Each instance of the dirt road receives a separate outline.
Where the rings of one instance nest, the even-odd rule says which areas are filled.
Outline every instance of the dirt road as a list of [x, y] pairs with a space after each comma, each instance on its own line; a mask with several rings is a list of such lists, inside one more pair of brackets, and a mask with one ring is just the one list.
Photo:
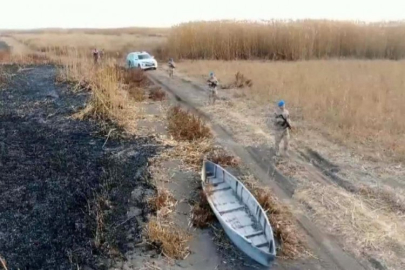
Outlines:
[[[271, 187], [279, 198], [291, 205], [296, 206], [297, 202], [292, 197], [297, 186], [297, 181], [293, 178], [285, 177], [281, 171], [277, 168], [270, 158], [273, 150], [267, 146], [261, 145], [254, 147], [250, 146], [246, 147], [236, 141], [234, 133], [226, 128], [217, 121], [215, 114], [209, 113], [209, 106], [206, 105], [207, 100], [207, 96], [203, 87], [192, 81], [179, 77], [172, 79], [168, 78], [165, 72], [159, 71], [149, 73], [151, 80], [160, 85], [170, 93], [174, 100], [204, 117], [211, 125], [217, 136], [217, 140], [223, 145], [241, 158], [243, 162], [254, 174], [261, 182]], [[351, 255], [345, 252], [334, 238], [325, 234], [304, 214], [300, 212], [295, 212], [297, 220], [307, 237], [308, 244], [317, 259], [312, 258], [302, 262], [278, 262], [277, 266], [281, 269], [364, 269], [370, 268], [369, 264], [365, 261], [360, 262]], [[329, 168], [323, 167], [328, 164], [314, 154], [311, 159], [317, 158], [319, 164], [325, 171], [330, 172]], [[322, 181], [325, 181], [325, 176], [320, 174], [311, 164], [313, 174]], [[293, 158], [298, 158], [303, 165], [306, 161], [295, 153]], [[218, 106], [222, 106], [225, 104], [221, 102]], [[307, 166], [311, 165], [307, 162]]]

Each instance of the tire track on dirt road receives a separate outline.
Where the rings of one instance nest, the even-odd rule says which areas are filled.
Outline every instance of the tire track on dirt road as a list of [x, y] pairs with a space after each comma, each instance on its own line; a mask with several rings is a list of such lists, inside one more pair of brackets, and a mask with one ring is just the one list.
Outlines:
[[[244, 164], [248, 166], [249, 168], [260, 181], [270, 186], [279, 198], [293, 205], [297, 205], [297, 202], [291, 199], [297, 184], [296, 180], [284, 176], [272, 163], [267, 161], [267, 157], [257, 150], [242, 146], [236, 142], [233, 135], [225, 128], [219, 124], [215, 124], [211, 116], [206, 113], [202, 108], [204, 102], [207, 98], [204, 90], [199, 86], [177, 78], [169, 79], [161, 70], [148, 73], [150, 79], [155, 83], [163, 87], [172, 97], [178, 103], [196, 113], [202, 117], [210, 124], [220, 143], [240, 157]], [[319, 260], [313, 260], [305, 265], [305, 269], [362, 269], [366, 269], [362, 264], [342, 249], [333, 238], [323, 234], [311, 220], [302, 213], [294, 213], [298, 223], [306, 233], [309, 247]], [[286, 267], [291, 269], [291, 265]]]

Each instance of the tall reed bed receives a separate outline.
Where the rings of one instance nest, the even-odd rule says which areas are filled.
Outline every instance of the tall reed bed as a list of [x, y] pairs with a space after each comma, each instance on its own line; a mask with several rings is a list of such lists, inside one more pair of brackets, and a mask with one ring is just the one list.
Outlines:
[[166, 50], [173, 56], [178, 58], [199, 59], [221, 59], [225, 60], [242, 59], [300, 60], [343, 57], [348, 58], [377, 59], [375, 58], [398, 59], [405, 57], [405, 23], [377, 24], [316, 20], [303, 20], [301, 21], [273, 21], [265, 22], [223, 21], [197, 22], [184, 23], [174, 27], [169, 35]]

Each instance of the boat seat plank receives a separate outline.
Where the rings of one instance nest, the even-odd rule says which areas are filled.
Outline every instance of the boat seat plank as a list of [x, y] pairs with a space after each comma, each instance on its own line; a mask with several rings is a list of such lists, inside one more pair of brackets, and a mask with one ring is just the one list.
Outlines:
[[261, 247], [257, 247], [264, 252], [269, 252], [269, 246], [267, 245]]
[[215, 187], [210, 188], [210, 191], [215, 192], [229, 190], [232, 188], [225, 182], [222, 182], [224, 183], [220, 183], [213, 186]]
[[220, 214], [223, 215], [223, 214], [232, 212], [242, 210], [246, 207], [245, 206], [238, 202], [233, 202], [235, 203], [228, 203], [224, 204], [216, 205], [215, 206]]
[[257, 235], [250, 238], [248, 239], [251, 241], [252, 245], [256, 246], [257, 247], [266, 246], [264, 245], [268, 244], [268, 242], [264, 234], [259, 234], [261, 235]]
[[214, 173], [209, 171], [206, 172], [206, 177], [213, 177], [214, 175]]
[[214, 204], [222, 204], [239, 202], [239, 201], [233, 194], [233, 190], [220, 190], [216, 192], [212, 192], [212, 193], [210, 196]]
[[213, 184], [214, 185], [225, 182], [222, 178], [208, 177], [209, 183]]
[[248, 238], [248, 239], [253, 237], [256, 236], [263, 234], [263, 231], [257, 229], [252, 226], [246, 226], [235, 230], [237, 231], [237, 232], [246, 238]]
[[260, 248], [264, 247], [268, 247], [269, 243], [267, 242], [262, 243], [257, 245], [255, 245], [255, 247]]
[[247, 238], [251, 235], [253, 235], [253, 236], [257, 233], [263, 232], [261, 230], [257, 230], [257, 229], [250, 225], [251, 226], [240, 227], [242, 228], [235, 229], [236, 232], [243, 236]]
[[232, 228], [237, 229], [242, 228], [247, 226], [251, 226], [254, 225], [255, 222], [254, 221], [251, 217], [247, 216], [243, 218], [241, 218], [235, 219], [229, 222]]
[[231, 190], [231, 187], [227, 186], [229, 187], [225, 187], [217, 189], [213, 189], [212, 192], [224, 191]]
[[247, 209], [242, 209], [242, 210], [235, 212], [224, 214], [222, 216], [223, 220], [227, 222], [229, 222], [235, 219], [236, 217], [236, 219], [240, 218], [249, 217], [249, 215], [246, 210]]

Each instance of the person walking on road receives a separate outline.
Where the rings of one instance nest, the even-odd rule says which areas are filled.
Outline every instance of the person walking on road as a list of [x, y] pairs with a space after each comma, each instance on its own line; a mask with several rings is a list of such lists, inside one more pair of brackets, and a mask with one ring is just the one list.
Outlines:
[[217, 96], [217, 92], [218, 80], [213, 72], [210, 72], [210, 76], [208, 80], [207, 81], [209, 88], [209, 103], [215, 104], [215, 103]]
[[173, 58], [170, 58], [168, 63], [169, 69], [169, 75], [172, 79], [174, 73], [175, 65]]
[[278, 103], [278, 106], [274, 114], [275, 139], [275, 148], [276, 156], [280, 156], [280, 144], [283, 140], [284, 142], [284, 152], [286, 156], [288, 156], [289, 144], [289, 136], [290, 138], [289, 130], [292, 128], [289, 113], [285, 106], [285, 101], [281, 99]]

